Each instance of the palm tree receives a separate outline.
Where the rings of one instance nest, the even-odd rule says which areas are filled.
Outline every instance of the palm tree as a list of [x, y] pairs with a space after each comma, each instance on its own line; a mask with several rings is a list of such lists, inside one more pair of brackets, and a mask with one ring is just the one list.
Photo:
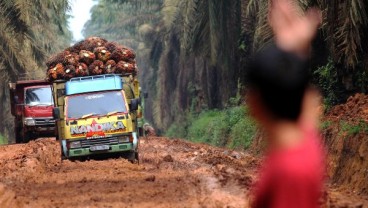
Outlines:
[[50, 0], [37, 0], [33, 1], [21, 0], [3, 0], [0, 4], [0, 41], [1, 45], [0, 50], [0, 88], [4, 90], [0, 90], [0, 107], [2, 110], [0, 113], [0, 118], [3, 122], [0, 127], [0, 132], [5, 134], [8, 138], [12, 132], [4, 132], [12, 128], [11, 116], [9, 112], [9, 100], [7, 86], [7, 82], [16, 80], [21, 76], [25, 76], [29, 78], [43, 78], [43, 71], [42, 73], [43, 62], [48, 54], [65, 47], [71, 39], [71, 34], [67, 28], [67, 16], [66, 12], [69, 8], [69, 0], [54, 1]]
[[[137, 50], [139, 66], [143, 66], [141, 72], [141, 81], [149, 91], [151, 98], [156, 98], [149, 101], [149, 111], [146, 115], [161, 129], [165, 129], [175, 121], [183, 121], [185, 116], [188, 112], [198, 112], [202, 109], [211, 108], [221, 108], [225, 106], [230, 97], [234, 96], [239, 89], [238, 83], [244, 84], [244, 67], [252, 54], [272, 41], [273, 35], [267, 21], [268, 5], [269, 0], [153, 0], [145, 1], [123, 0], [100, 0], [99, 4], [94, 8], [91, 21], [85, 26], [85, 33], [89, 35], [99, 34], [109, 39], [116, 40]], [[345, 1], [329, 0], [294, 0], [300, 7], [300, 12], [311, 6], [319, 6], [323, 11], [324, 23], [314, 45], [312, 68], [314, 70], [321, 66], [329, 66], [328, 70], [337, 70], [339, 81], [330, 83], [345, 83], [344, 93], [350, 85], [359, 85], [361, 89], [368, 89], [368, 59], [367, 55], [368, 45], [364, 44], [367, 40], [368, 33], [367, 22], [367, 3], [363, 0], [349, 0]], [[343, 93], [337, 92], [335, 86], [329, 86], [328, 90], [342, 97]], [[317, 70], [317, 82], [322, 80]]]
[[[320, 66], [328, 63], [329, 56], [334, 64], [334, 68], [337, 72], [339, 80], [338, 84], [342, 84], [344, 88], [342, 96], [338, 100], [342, 101], [353, 92], [358, 91], [366, 91], [368, 84], [368, 73], [367, 69], [368, 63], [368, 46], [365, 44], [368, 39], [368, 2], [361, 0], [348, 0], [344, 1], [330, 0], [299, 0], [294, 2], [299, 4], [301, 11], [311, 6], [318, 6], [323, 12], [323, 23], [321, 27], [321, 32], [317, 38], [316, 42], [319, 43], [314, 45], [313, 58], [315, 64], [311, 68], [316, 69]], [[248, 17], [255, 17], [256, 21], [253, 32], [249, 32], [254, 42], [253, 46], [253, 50], [257, 50], [266, 44], [272, 36], [266, 20], [268, 5], [268, 0], [263, 0], [259, 1], [251, 0], [247, 4], [247, 9], [245, 13]], [[324, 61], [318, 61], [319, 57], [324, 57]], [[327, 57], [325, 54], [327, 50]]]

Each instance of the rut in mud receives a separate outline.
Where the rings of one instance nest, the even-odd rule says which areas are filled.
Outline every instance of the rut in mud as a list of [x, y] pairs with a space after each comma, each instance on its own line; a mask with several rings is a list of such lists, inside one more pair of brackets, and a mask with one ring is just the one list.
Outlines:
[[[103, 160], [71, 161], [61, 161], [58, 142], [53, 139], [41, 139], [24, 144], [0, 146], [0, 207], [248, 207], [251, 193], [251, 185], [255, 181], [260, 160], [246, 153], [217, 148], [202, 144], [194, 144], [183, 140], [154, 137], [141, 139], [141, 164], [132, 164], [123, 158], [112, 158]], [[331, 188], [322, 200], [325, 207], [363, 207], [368, 205], [366, 201], [359, 198], [343, 194]]]

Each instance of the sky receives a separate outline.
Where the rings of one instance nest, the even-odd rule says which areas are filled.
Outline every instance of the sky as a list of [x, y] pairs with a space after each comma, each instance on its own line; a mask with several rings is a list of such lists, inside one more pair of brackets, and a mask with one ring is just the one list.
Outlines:
[[83, 25], [90, 19], [90, 10], [96, 3], [97, 5], [97, 1], [89, 0], [71, 0], [71, 5], [72, 10], [71, 10], [70, 14], [73, 17], [69, 19], [69, 28], [72, 32], [73, 34], [73, 39], [76, 41], [80, 40], [84, 38], [82, 34]]

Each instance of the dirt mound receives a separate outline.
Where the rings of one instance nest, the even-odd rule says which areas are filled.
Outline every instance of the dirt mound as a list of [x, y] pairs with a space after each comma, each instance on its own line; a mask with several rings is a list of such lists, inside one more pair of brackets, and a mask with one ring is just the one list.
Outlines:
[[335, 106], [327, 113], [326, 118], [330, 120], [343, 120], [355, 123], [363, 121], [367, 123], [368, 123], [368, 95], [358, 93], [353, 96], [349, 97], [346, 103]]
[[16, 196], [15, 193], [7, 188], [6, 187], [5, 185], [1, 184], [0, 185], [0, 207], [8, 207], [17, 208], [22, 207], [20, 203], [16, 200]]
[[348, 99], [346, 103], [333, 107], [327, 114], [324, 119], [323, 124], [322, 131], [326, 148], [328, 152], [327, 161], [327, 172], [332, 184], [351, 193], [355, 193], [361, 195], [368, 196], [368, 176], [367, 172], [368, 168], [368, 96], [363, 94], [356, 94]]

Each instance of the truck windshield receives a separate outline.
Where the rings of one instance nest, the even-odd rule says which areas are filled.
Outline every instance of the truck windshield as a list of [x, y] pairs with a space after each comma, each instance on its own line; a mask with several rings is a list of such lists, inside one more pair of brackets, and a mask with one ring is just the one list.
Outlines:
[[28, 105], [32, 106], [41, 105], [53, 105], [53, 102], [51, 88], [49, 87], [41, 87], [37, 88], [30, 88], [26, 89], [25, 96], [25, 104]]
[[120, 91], [111, 91], [107, 92], [99, 93], [76, 95], [68, 97], [67, 102], [66, 111], [67, 109], [67, 117], [73, 119], [78, 119], [84, 117], [95, 116], [101, 116], [106, 115], [111, 112], [125, 112], [127, 111], [122, 92]]

